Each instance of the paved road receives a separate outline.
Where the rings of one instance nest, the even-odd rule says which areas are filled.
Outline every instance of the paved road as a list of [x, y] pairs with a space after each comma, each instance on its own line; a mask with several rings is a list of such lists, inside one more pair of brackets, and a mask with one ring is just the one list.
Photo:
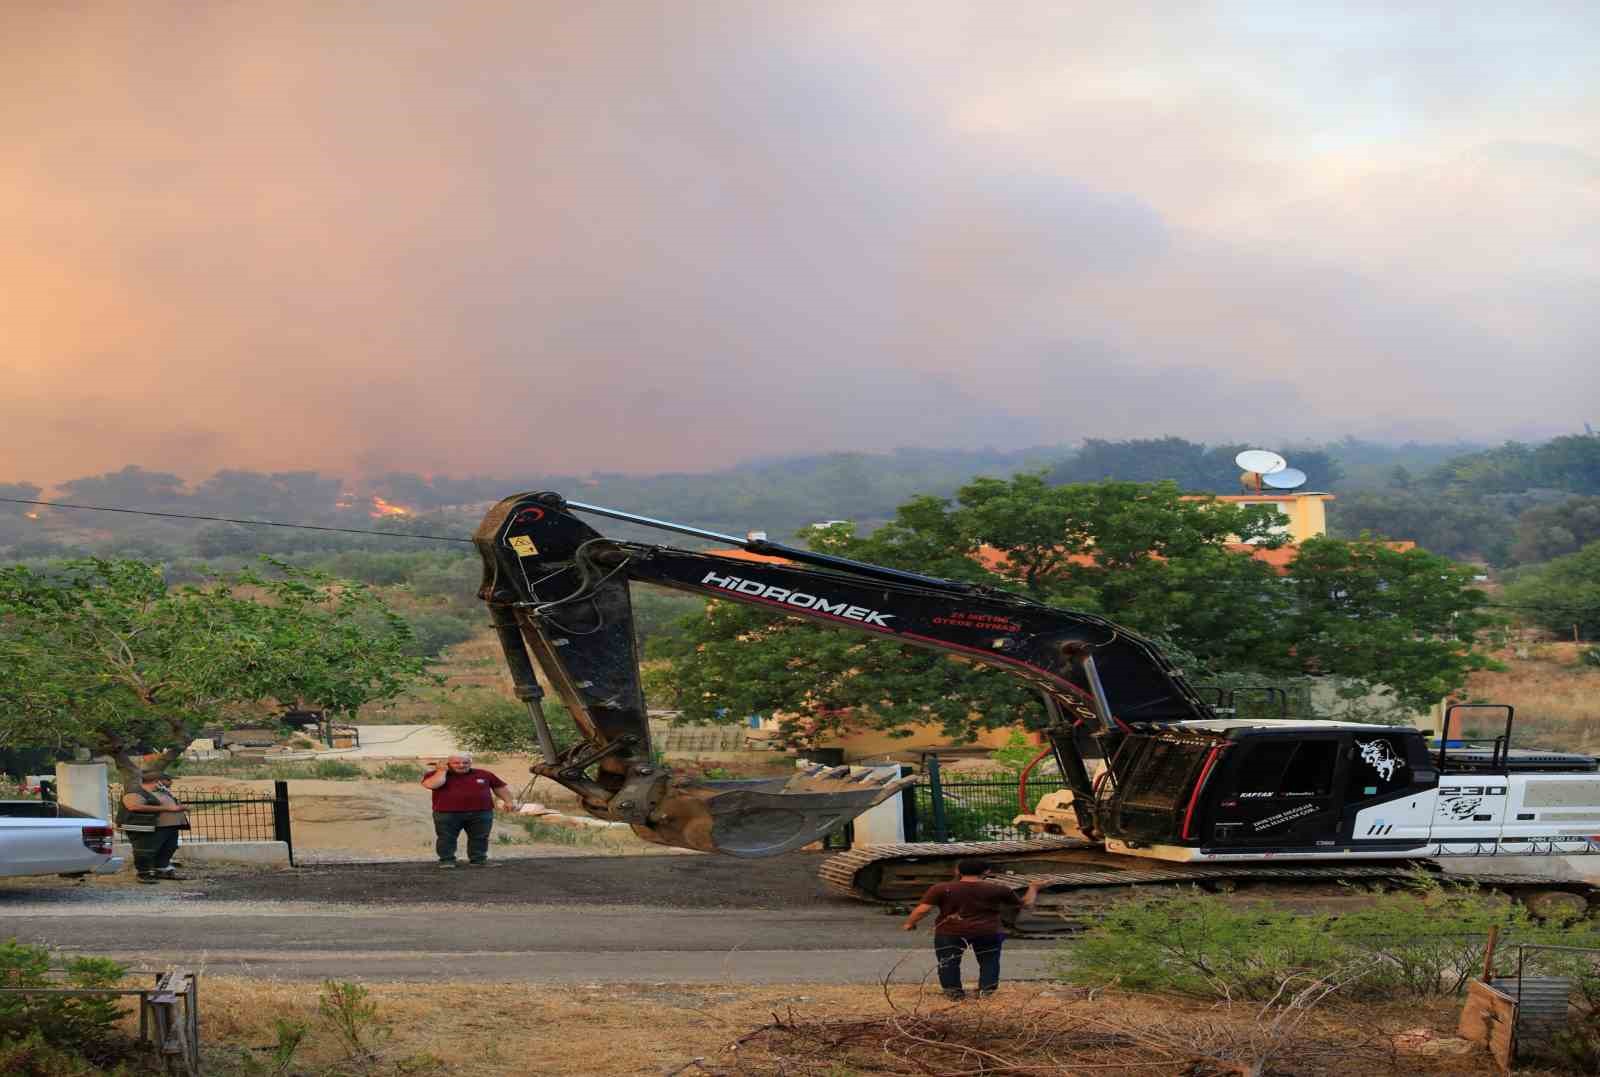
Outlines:
[[[807, 863], [786, 871], [766, 861], [753, 877], [742, 877], [732, 858], [663, 858], [593, 858], [504, 865], [484, 871], [440, 872], [425, 865], [318, 866], [305, 872], [212, 876], [170, 886], [140, 887], [19, 880], [0, 887], [0, 919], [6, 935], [72, 952], [108, 954], [146, 967], [183, 961], [217, 972], [306, 980], [347, 977], [375, 980], [436, 979], [443, 965], [488, 981], [563, 983], [650, 982], [696, 983], [877, 982], [887, 976], [914, 982], [933, 972], [928, 926], [914, 935], [900, 930], [901, 915], [819, 892]], [[1053, 944], [1015, 941], [1007, 945], [1008, 978], [1043, 976]], [[508, 884], [525, 874], [530, 886], [519, 900]], [[295, 891], [326, 896], [324, 900], [284, 899]]]
[[[305, 980], [345, 977], [388, 980], [436, 979], [444, 965], [485, 980], [558, 983], [647, 982], [707, 983], [878, 982], [886, 976], [913, 982], [932, 972], [931, 941], [926, 929], [914, 935], [899, 930], [899, 920], [870, 910], [780, 913], [759, 910], [719, 911], [603, 906], [590, 908], [529, 906], [515, 909], [409, 906], [334, 912], [312, 906], [285, 906], [268, 912], [244, 903], [200, 903], [168, 898], [144, 903], [77, 902], [52, 908], [0, 903], [8, 934], [70, 952], [105, 954], [148, 966], [182, 962], [219, 972]], [[1008, 976], [1024, 979], [1042, 975], [1051, 946], [1016, 941], [1007, 947]], [[100, 934], [109, 922], [116, 925], [114, 934]]]

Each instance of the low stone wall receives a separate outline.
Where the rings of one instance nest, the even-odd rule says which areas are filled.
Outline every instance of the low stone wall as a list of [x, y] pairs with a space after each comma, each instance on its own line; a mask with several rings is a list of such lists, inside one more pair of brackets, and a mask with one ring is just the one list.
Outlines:
[[[289, 852], [286, 842], [270, 841], [205, 842], [186, 843], [181, 841], [177, 857], [183, 861], [195, 863], [240, 863], [288, 866]], [[115, 855], [121, 855], [130, 866], [133, 861], [131, 847], [124, 842], [115, 845]]]

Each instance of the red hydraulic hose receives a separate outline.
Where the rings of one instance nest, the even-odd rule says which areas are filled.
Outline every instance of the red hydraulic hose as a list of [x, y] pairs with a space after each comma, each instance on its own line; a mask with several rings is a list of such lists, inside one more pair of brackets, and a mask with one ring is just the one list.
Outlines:
[[1186, 810], [1181, 834], [1182, 840], [1188, 840], [1192, 837], [1191, 828], [1193, 818], [1201, 793], [1212, 770], [1218, 756], [1226, 746], [1219, 745], [1210, 749], [1196, 782]]
[[1028, 802], [1027, 789], [1028, 776], [1037, 764], [1053, 751], [1053, 745], [1047, 744], [1040, 752], [1027, 763], [1020, 774], [1018, 791], [1019, 799], [1019, 810], [1023, 813], [1028, 813], [1031, 809]]

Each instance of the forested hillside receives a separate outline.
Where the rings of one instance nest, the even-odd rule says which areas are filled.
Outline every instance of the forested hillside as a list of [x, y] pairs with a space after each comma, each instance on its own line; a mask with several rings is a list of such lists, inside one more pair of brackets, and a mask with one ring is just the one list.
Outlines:
[[[749, 461], [710, 473], [553, 475], [534, 472], [503, 478], [392, 473], [353, 479], [310, 472], [270, 473], [225, 468], [196, 483], [131, 465], [105, 474], [74, 478], [49, 489], [20, 475], [0, 483], [0, 497], [135, 510], [121, 514], [0, 502], [0, 560], [35, 562], [85, 555], [137, 557], [165, 562], [178, 578], [199, 573], [200, 563], [228, 567], [267, 553], [384, 584], [415, 580], [425, 592], [472, 591], [472, 551], [466, 544], [401, 537], [401, 532], [460, 540], [471, 534], [487, 504], [518, 490], [549, 488], [583, 500], [735, 534], [758, 528], [786, 540], [813, 522], [844, 519], [868, 535], [915, 495], [946, 497], [975, 477], [1043, 472], [1050, 483], [1173, 480], [1190, 492], [1237, 493], [1239, 472], [1232, 458], [1243, 444], [1205, 444], [1169, 437], [1042, 447], [1024, 452], [907, 450], [884, 454], [843, 453]], [[1535, 445], [1386, 445], [1349, 439], [1324, 445], [1274, 445], [1309, 476], [1307, 489], [1334, 492], [1328, 516], [1331, 535], [1412, 540], [1430, 552], [1503, 570], [1512, 597], [1535, 618], [1557, 605], [1551, 627], [1588, 624], [1585, 583], [1594, 555], [1578, 556], [1600, 538], [1600, 437], [1572, 434]], [[182, 519], [184, 515], [267, 521], [374, 533], [265, 527]], [[638, 538], [646, 533], [608, 523], [607, 533]]]
[[[111, 473], [73, 478], [50, 487], [27, 476], [0, 476], [0, 496], [137, 510], [343, 527], [426, 530], [422, 523], [461, 534], [473, 525], [482, 506], [521, 489], [555, 489], [576, 498], [737, 534], [756, 527], [784, 537], [813, 522], [847, 518], [869, 532], [915, 494], [947, 495], [976, 476], [1005, 477], [1020, 471], [1047, 471], [1052, 484], [1100, 480], [1175, 481], [1185, 490], [1236, 493], [1238, 470], [1231, 458], [1244, 444], [1209, 445], [1173, 438], [1118, 441], [1091, 440], [1080, 447], [1046, 446], [1019, 452], [908, 449], [884, 454], [845, 453], [753, 460], [708, 473], [560, 475], [531, 471], [502, 477], [395, 473], [349, 478], [308, 471], [270, 473], [226, 468], [194, 483], [132, 464]], [[0, 503], [0, 554], [23, 560], [73, 553], [142, 553], [171, 558], [358, 548], [370, 542], [314, 533], [272, 532], [134, 515], [89, 514]], [[1473, 446], [1384, 445], [1347, 440], [1327, 446], [1280, 447], [1309, 477], [1309, 488], [1341, 493], [1341, 502], [1360, 489], [1386, 494], [1413, 476], [1430, 476], [1446, 461], [1471, 461]], [[402, 543], [378, 541], [384, 548], [404, 548]]]

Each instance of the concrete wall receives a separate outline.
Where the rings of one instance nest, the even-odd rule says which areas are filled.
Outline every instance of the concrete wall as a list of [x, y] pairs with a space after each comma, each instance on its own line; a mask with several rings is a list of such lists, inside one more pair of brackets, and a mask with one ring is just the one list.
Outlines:
[[57, 763], [56, 768], [56, 789], [58, 802], [66, 806], [108, 821], [112, 820], [108, 783], [108, 773], [106, 765], [101, 763]]
[[[197, 863], [233, 863], [288, 866], [289, 862], [289, 851], [286, 843], [278, 841], [201, 842], [191, 843], [181, 840], [177, 856], [182, 862]], [[114, 851], [132, 864], [131, 845], [119, 842]]]

